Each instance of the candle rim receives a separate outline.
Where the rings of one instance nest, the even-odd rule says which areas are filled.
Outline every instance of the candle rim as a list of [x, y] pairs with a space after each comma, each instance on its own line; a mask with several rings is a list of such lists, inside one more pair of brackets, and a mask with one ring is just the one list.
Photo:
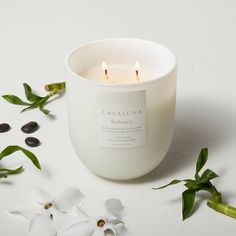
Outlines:
[[[126, 87], [138, 87], [146, 84], [150, 84], [167, 76], [175, 71], [177, 67], [177, 59], [174, 53], [170, 49], [163, 45], [154, 41], [144, 39], [128, 37], [113, 37], [115, 38], [110, 38], [100, 39], [88, 42], [76, 47], [70, 50], [65, 59], [65, 66], [66, 70], [70, 72], [72, 75], [81, 80], [84, 82], [92, 84], [96, 86], [109, 87], [117, 88]], [[170, 53], [174, 60], [174, 62], [170, 69], [165, 73], [159, 76], [157, 76], [148, 80], [137, 82], [139, 83], [130, 82], [132, 83], [116, 84], [106, 83], [100, 82], [93, 80], [87, 78], [74, 72], [69, 65], [69, 60], [72, 53], [81, 48], [89, 46], [89, 45], [101, 42], [111, 41], [113, 40], [133, 40], [140, 41], [148, 43], [153, 43], [151, 44], [157, 45], [163, 48]]]

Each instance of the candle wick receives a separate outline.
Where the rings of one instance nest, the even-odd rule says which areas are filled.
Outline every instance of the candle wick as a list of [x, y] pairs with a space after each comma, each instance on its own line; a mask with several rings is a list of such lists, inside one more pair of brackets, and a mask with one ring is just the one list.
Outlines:
[[104, 70], [105, 75], [105, 79], [108, 80], [109, 79], [108, 72], [108, 68], [107, 64], [103, 61], [102, 66]]
[[136, 61], [135, 67], [136, 81], [139, 82], [140, 80], [139, 73], [140, 65], [138, 61]]
[[108, 80], [109, 78], [108, 74], [108, 70], [107, 69], [103, 70], [105, 71], [105, 79]]
[[136, 80], [139, 82], [140, 81], [139, 74], [138, 70], [135, 70], [136, 76]]

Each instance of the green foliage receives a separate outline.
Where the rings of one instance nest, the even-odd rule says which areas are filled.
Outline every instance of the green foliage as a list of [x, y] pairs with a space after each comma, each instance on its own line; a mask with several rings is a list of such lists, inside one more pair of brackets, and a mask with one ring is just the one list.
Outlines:
[[49, 86], [51, 90], [48, 91], [51, 92], [47, 95], [43, 97], [37, 95], [32, 92], [32, 88], [26, 83], [23, 84], [24, 88], [25, 96], [28, 101], [29, 102], [24, 101], [20, 98], [14, 95], [3, 95], [2, 97], [7, 101], [10, 103], [17, 105], [22, 105], [27, 107], [20, 112], [24, 112], [32, 109], [39, 108], [39, 110], [45, 114], [48, 114], [50, 111], [44, 108], [44, 107], [47, 103], [49, 99], [60, 91], [65, 89], [65, 84], [63, 81], [62, 83], [50, 84]]
[[183, 220], [185, 220], [191, 213], [194, 205], [195, 195], [195, 190], [191, 189], [189, 189], [185, 190], [182, 194], [182, 209], [183, 207], [182, 212]]
[[175, 179], [168, 184], [157, 188], [152, 188], [155, 190], [162, 189], [171, 185], [177, 184], [181, 182], [185, 182], [184, 186], [187, 188], [182, 194], [182, 213], [183, 221], [191, 215], [194, 208], [195, 198], [196, 193], [200, 191], [206, 191], [210, 193], [212, 197], [208, 201], [208, 206], [213, 209], [219, 212], [227, 215], [231, 217], [236, 218], [236, 208], [233, 207], [227, 204], [222, 203], [222, 199], [221, 194], [211, 182], [211, 180], [219, 176], [214, 171], [207, 169], [200, 175], [199, 173], [203, 167], [206, 163], [208, 158], [208, 148], [203, 148], [200, 152], [196, 165], [196, 170], [195, 174], [194, 179], [189, 179], [179, 180]]
[[[0, 161], [7, 156], [8, 156], [15, 152], [20, 151], [34, 164], [34, 166], [38, 168], [38, 169], [42, 169], [41, 168], [40, 164], [37, 158], [33, 153], [28, 150], [16, 145], [9, 145], [11, 146], [7, 146], [1, 153], [0, 151]], [[8, 176], [9, 175], [18, 174], [22, 172], [23, 170], [23, 166], [21, 166], [15, 169], [0, 168], [0, 178], [7, 178]]]

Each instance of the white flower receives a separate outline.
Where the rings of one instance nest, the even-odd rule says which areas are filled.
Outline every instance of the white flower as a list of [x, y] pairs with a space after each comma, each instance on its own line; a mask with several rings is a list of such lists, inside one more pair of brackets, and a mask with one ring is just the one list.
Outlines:
[[[30, 235], [45, 236], [53, 236], [57, 235], [58, 228], [62, 228], [67, 226], [73, 224], [75, 218], [72, 214], [68, 214], [77, 206], [82, 202], [84, 196], [80, 190], [76, 188], [68, 187], [62, 194], [56, 198], [51, 195], [45, 191], [39, 188], [36, 191], [34, 200], [36, 204], [27, 206], [21, 208], [13, 209], [8, 212], [15, 214], [21, 215], [30, 221], [30, 227], [29, 229]], [[78, 218], [75, 219], [78, 221]]]
[[128, 232], [122, 219], [126, 216], [124, 207], [120, 201], [121, 200], [115, 199], [110, 199], [105, 202], [104, 207], [104, 212], [102, 215], [95, 217], [90, 216], [85, 213], [80, 209], [78, 209], [78, 215], [84, 215], [89, 219], [85, 222], [78, 222], [70, 226], [66, 231], [62, 231], [60, 235], [61, 236], [104, 236], [106, 232], [107, 233], [111, 232], [111, 235], [118, 236], [123, 236], [128, 235]]

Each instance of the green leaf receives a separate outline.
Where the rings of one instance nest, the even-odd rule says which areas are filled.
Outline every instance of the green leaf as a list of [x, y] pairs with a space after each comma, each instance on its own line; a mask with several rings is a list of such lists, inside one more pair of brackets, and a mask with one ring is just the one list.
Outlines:
[[191, 189], [189, 189], [185, 190], [182, 194], [182, 214], [183, 220], [184, 220], [189, 217], [192, 211], [194, 205], [195, 197], [195, 191]]
[[156, 188], [151, 188], [155, 190], [156, 190], [165, 188], [171, 185], [174, 185], [179, 183], [183, 181], [181, 180], [176, 179], [172, 181], [166, 185]]
[[28, 100], [28, 101], [33, 102], [35, 102], [40, 100], [44, 97], [41, 97], [32, 93], [32, 90], [30, 86], [26, 83], [25, 84], [24, 82], [23, 87], [24, 85], [25, 95]]
[[16, 169], [12, 169], [0, 168], [0, 175], [10, 175], [17, 174], [23, 172], [24, 168], [23, 170], [23, 166], [21, 166]]
[[20, 151], [26, 155], [38, 169], [42, 169], [41, 168], [40, 164], [37, 158], [33, 153], [28, 150], [16, 145], [10, 145], [12, 146], [7, 146], [0, 154], [0, 160], [1, 160], [5, 157], [17, 151]]
[[35, 102], [21, 111], [22, 112], [24, 112], [32, 109], [39, 108], [41, 107], [39, 106], [43, 106], [47, 101], [50, 97], [49, 95], [46, 96], [42, 98], [42, 99]]
[[14, 95], [3, 95], [2, 97], [7, 101], [13, 104], [18, 105], [29, 105], [31, 104], [23, 101], [18, 97]]
[[196, 189], [198, 187], [197, 182], [196, 180], [190, 180], [186, 181], [187, 182], [183, 185], [187, 188], [190, 189]]
[[50, 111], [44, 108], [45, 107], [41, 105], [40, 107], [39, 105], [39, 110], [43, 112], [45, 115], [46, 113], [46, 115], [50, 113]]
[[0, 178], [6, 178], [9, 177], [5, 174], [0, 174]]
[[203, 167], [207, 161], [208, 157], [208, 149], [206, 148], [202, 148], [199, 155], [196, 166], [196, 170], [195, 177], [197, 180], [199, 177], [199, 175], [198, 174]]
[[206, 183], [211, 180], [219, 176], [213, 171], [209, 169], [208, 169], [204, 171], [202, 175], [199, 179], [198, 182], [201, 183]]

